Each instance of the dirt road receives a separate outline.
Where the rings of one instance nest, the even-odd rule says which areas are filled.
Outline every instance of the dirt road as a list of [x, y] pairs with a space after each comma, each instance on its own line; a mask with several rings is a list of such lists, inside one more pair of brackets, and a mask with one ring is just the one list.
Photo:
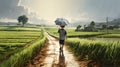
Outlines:
[[65, 46], [62, 52], [61, 50], [60, 52], [59, 47], [59, 41], [52, 37], [46, 33], [46, 35], [48, 39], [48, 41], [46, 45], [47, 47], [39, 53], [38, 54], [32, 61], [33, 62], [31, 62], [25, 67], [80, 67], [79, 64], [75, 59], [72, 53], [70, 52], [69, 51]]

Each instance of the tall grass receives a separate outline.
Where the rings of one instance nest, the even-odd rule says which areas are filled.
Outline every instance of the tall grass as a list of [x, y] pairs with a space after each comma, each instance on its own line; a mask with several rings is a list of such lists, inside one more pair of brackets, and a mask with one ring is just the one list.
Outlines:
[[119, 41], [115, 42], [109, 42], [101, 41], [97, 40], [97, 42], [95, 39], [95, 41], [84, 39], [70, 38], [72, 39], [68, 39], [66, 42], [66, 45], [67, 43], [69, 47], [70, 45], [70, 47], [74, 52], [75, 55], [80, 57], [78, 58], [81, 59], [87, 58], [87, 60], [92, 60], [101, 64], [102, 65], [107, 64], [118, 65], [119, 64], [120, 66], [120, 42]]

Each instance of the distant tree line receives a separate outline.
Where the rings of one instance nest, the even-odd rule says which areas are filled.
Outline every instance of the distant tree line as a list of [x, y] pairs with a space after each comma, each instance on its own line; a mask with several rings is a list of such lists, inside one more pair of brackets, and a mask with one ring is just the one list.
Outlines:
[[76, 31], [96, 31], [101, 30], [110, 29], [111, 30], [120, 28], [119, 24], [117, 25], [112, 25], [102, 24], [101, 28], [97, 28], [96, 23], [93, 21], [92, 20], [88, 26], [84, 25], [84, 28], [83, 29], [79, 29], [83, 26], [79, 25], [77, 26], [75, 30]]
[[[83, 31], [96, 31], [95, 27], [95, 23], [96, 22], [92, 21], [91, 22], [88, 26], [84, 25], [84, 29], [81, 30]], [[80, 28], [83, 26], [79, 25], [78, 25], [75, 30], [76, 31], [80, 31]]]

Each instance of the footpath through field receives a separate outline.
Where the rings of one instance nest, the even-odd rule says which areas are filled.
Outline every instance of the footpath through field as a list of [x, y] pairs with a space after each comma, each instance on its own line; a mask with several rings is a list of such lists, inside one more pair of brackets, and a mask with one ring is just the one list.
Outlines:
[[[43, 54], [43, 56], [39, 56], [39, 55], [33, 59], [32, 63], [30, 65], [30, 63], [26, 66], [29, 67], [80, 67], [79, 64], [75, 59], [72, 53], [68, 51], [68, 50], [65, 46], [63, 50], [64, 51], [59, 51], [59, 41], [56, 39], [52, 37], [46, 33], [46, 34], [48, 41], [46, 45], [47, 46], [45, 50], [44, 49], [42, 53], [40, 52], [39, 54]], [[43, 57], [44, 56], [44, 60], [40, 57]]]

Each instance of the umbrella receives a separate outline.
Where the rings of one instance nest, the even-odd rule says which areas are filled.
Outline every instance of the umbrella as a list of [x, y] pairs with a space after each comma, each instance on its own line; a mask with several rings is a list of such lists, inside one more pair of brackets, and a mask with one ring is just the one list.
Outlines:
[[56, 26], [57, 25], [64, 26], [69, 24], [68, 20], [67, 20], [63, 18], [57, 18], [55, 21]]

